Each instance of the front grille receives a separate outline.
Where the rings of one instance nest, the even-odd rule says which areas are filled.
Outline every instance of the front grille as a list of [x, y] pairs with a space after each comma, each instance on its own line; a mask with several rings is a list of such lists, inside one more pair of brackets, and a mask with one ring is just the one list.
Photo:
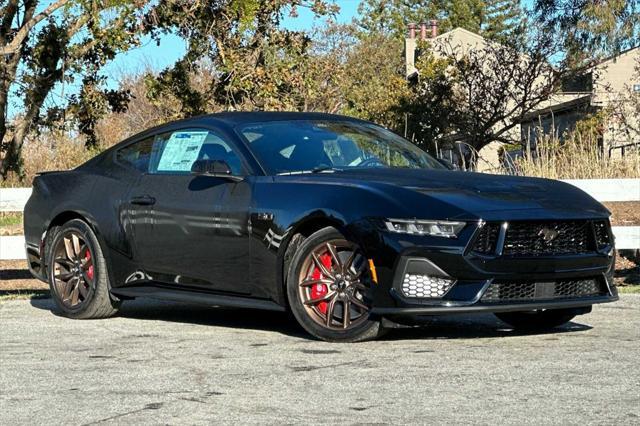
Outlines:
[[587, 253], [594, 250], [589, 243], [590, 224], [586, 221], [559, 221], [555, 222], [516, 222], [510, 223], [507, 229], [503, 251], [504, 256], [534, 256]]
[[487, 223], [480, 229], [474, 242], [472, 250], [476, 253], [489, 255], [500, 251], [503, 256], [520, 257], [531, 257], [581, 254], [594, 252], [596, 248], [600, 249], [610, 244], [609, 226], [607, 221], [594, 221], [592, 231], [592, 221], [514, 221], [507, 224], [502, 247], [497, 247], [500, 231], [500, 223]]
[[481, 298], [482, 302], [497, 302], [530, 301], [556, 299], [567, 299], [585, 297], [601, 296], [607, 294], [606, 284], [600, 279], [591, 278], [593, 279], [582, 279], [551, 281], [495, 281], [490, 285]]

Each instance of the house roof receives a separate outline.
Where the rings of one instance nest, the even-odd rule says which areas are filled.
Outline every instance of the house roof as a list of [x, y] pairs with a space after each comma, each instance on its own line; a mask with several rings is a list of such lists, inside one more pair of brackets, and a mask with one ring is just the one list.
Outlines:
[[[486, 43], [492, 43], [499, 44], [492, 40], [486, 38], [478, 34], [468, 30], [461, 27], [457, 27], [457, 28], [441, 34], [432, 39], [433, 41], [442, 40], [457, 34], [463, 34], [471, 37], [481, 42]], [[589, 69], [597, 67], [609, 62], [615, 61], [619, 58], [626, 55], [631, 53], [638, 49], [640, 49], [640, 45], [638, 45], [617, 53], [606, 58], [600, 60], [595, 63], [584, 68]]]
[[585, 106], [590, 106], [592, 95], [588, 94], [562, 103], [550, 105], [548, 107], [537, 109], [526, 114], [518, 121], [521, 123], [537, 119], [539, 117], [548, 115], [552, 113], [558, 113], [576, 109]]
[[632, 47], [601, 60], [594, 64], [588, 67], [587, 69], [592, 68], [603, 65], [604, 64], [608, 62], [614, 62], [621, 57], [631, 53], [635, 51], [636, 50], [640, 49], [640, 45], [638, 46]]
[[468, 35], [479, 40], [480, 41], [487, 42], [488, 40], [482, 36], [478, 34], [471, 31], [465, 29], [461, 27], [457, 27], [457, 28], [441, 34], [430, 40], [440, 40], [451, 36], [457, 33], [461, 33], [467, 35]]

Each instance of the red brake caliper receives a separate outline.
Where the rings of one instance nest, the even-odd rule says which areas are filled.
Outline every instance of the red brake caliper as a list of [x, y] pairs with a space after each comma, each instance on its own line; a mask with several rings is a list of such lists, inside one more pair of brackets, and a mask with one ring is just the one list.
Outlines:
[[[328, 287], [324, 284], [317, 283], [311, 287], [311, 299], [317, 299], [321, 298], [328, 293]], [[332, 263], [331, 255], [328, 252], [318, 257], [325, 267], [330, 271]], [[317, 280], [323, 278], [323, 276], [318, 266], [315, 266], [312, 272], [312, 279]], [[317, 307], [322, 314], [326, 314], [328, 305], [329, 304], [325, 301], [318, 303]]]
[[[87, 277], [92, 280], [93, 280], [94, 276], [94, 266], [92, 265], [91, 264], [87, 270]], [[89, 250], [87, 249], [85, 256], [85, 261], [87, 262], [91, 261], [91, 255]]]

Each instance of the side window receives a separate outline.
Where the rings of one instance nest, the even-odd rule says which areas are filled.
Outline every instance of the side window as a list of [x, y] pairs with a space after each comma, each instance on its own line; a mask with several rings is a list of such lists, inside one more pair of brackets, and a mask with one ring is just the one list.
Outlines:
[[120, 163], [134, 168], [139, 171], [144, 173], [148, 171], [153, 147], [154, 138], [152, 137], [127, 146], [127, 147], [121, 149], [116, 152], [116, 160]]
[[242, 175], [242, 167], [240, 158], [233, 150], [230, 145], [220, 137], [210, 131], [202, 129], [187, 129], [158, 135], [154, 141], [151, 156], [151, 162], [150, 173], [155, 174], [190, 174], [194, 161], [204, 159], [225, 161], [230, 166], [233, 175]]

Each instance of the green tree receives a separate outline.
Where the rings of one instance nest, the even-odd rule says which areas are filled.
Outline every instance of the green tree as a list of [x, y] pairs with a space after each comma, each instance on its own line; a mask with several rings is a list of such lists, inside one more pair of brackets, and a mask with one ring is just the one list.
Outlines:
[[441, 11], [444, 21], [448, 27], [453, 28], [461, 27], [476, 33], [482, 34], [482, 27], [486, 18], [485, 13], [485, 0], [450, 0], [445, 2], [441, 7]]
[[[175, 32], [189, 42], [187, 52], [174, 66], [163, 71], [158, 75], [147, 75], [147, 82], [150, 97], [160, 104], [166, 96], [176, 99], [181, 106], [178, 116], [186, 116], [223, 109], [246, 110], [260, 109], [271, 110], [303, 110], [309, 107], [308, 96], [318, 76], [314, 67], [323, 65], [311, 63], [311, 38], [305, 33], [282, 29], [279, 22], [285, 13], [290, 13], [298, 7], [308, 7], [317, 14], [330, 14], [337, 9], [323, 0], [306, 1], [300, 0], [229, 0], [216, 2], [183, 0], [161, 0], [149, 13], [147, 19], [151, 33], [155, 38], [167, 32]], [[209, 78], [200, 80], [200, 87], [196, 89], [194, 78], [204, 70]]]
[[[370, 33], [378, 33], [391, 34], [398, 38], [403, 38], [407, 31], [407, 23], [414, 23], [427, 22], [432, 19], [438, 20], [439, 32], [445, 32], [455, 28], [461, 27], [473, 32], [491, 37], [501, 32], [492, 30], [485, 32], [485, 27], [491, 28], [508, 27], [511, 15], [491, 6], [496, 0], [364, 0], [359, 7], [360, 16], [358, 23], [363, 30]], [[499, 21], [504, 18], [505, 22]]]
[[[68, 84], [80, 77], [83, 81], [81, 94], [73, 99], [78, 108], [91, 113], [84, 118], [91, 123], [90, 115], [103, 112], [105, 106], [119, 104], [123, 99], [122, 95], [112, 91], [105, 91], [100, 84], [103, 80], [99, 75], [100, 69], [118, 53], [137, 43], [137, 12], [146, 2], [142, 0], [60, 0], [55, 1], [21, 0], [0, 0], [0, 174], [5, 180], [11, 171], [21, 175], [22, 162], [21, 151], [26, 136], [40, 125], [60, 117], [63, 113], [60, 108], [51, 108], [43, 112], [45, 103], [56, 84], [63, 83]], [[9, 125], [8, 105], [11, 94], [16, 99], [22, 99], [19, 112]], [[96, 102], [103, 107], [95, 107]]]
[[429, 46], [423, 46], [424, 54], [420, 56], [416, 64], [419, 71], [419, 81], [410, 85], [408, 94], [401, 100], [400, 106], [402, 111], [406, 116], [407, 127], [406, 136], [415, 143], [430, 151], [435, 152], [439, 144], [448, 139], [450, 134], [455, 132], [455, 126], [450, 120], [458, 107], [458, 102], [456, 88], [458, 77], [452, 68], [453, 62], [451, 58], [434, 55]]
[[[403, 38], [407, 31], [407, 23], [415, 23], [426, 22], [431, 19], [442, 19], [441, 12], [444, 6], [445, 0], [365, 0], [360, 3], [358, 10], [360, 16], [358, 20], [358, 24], [366, 33], [390, 34], [398, 38]], [[451, 29], [447, 22], [440, 22], [439, 24], [443, 32]]]
[[339, 82], [342, 102], [340, 113], [376, 122], [404, 133], [402, 113], [398, 107], [403, 99], [408, 93], [408, 88], [404, 75], [404, 61], [402, 55], [402, 42], [388, 35], [376, 33], [370, 34], [360, 34], [353, 28], [349, 29], [359, 35], [347, 52], [343, 68], [342, 77]]
[[537, 20], [544, 23], [548, 30], [556, 33], [558, 37], [562, 39], [564, 44], [564, 65], [574, 68], [584, 67], [600, 58], [613, 55], [628, 48], [640, 45], [640, 1], [636, 0], [535, 0], [535, 9]]
[[514, 42], [514, 38], [520, 38], [524, 32], [525, 26], [525, 19], [518, 0], [485, 0], [486, 8], [485, 21], [483, 25], [483, 35], [491, 39], [505, 44]]

